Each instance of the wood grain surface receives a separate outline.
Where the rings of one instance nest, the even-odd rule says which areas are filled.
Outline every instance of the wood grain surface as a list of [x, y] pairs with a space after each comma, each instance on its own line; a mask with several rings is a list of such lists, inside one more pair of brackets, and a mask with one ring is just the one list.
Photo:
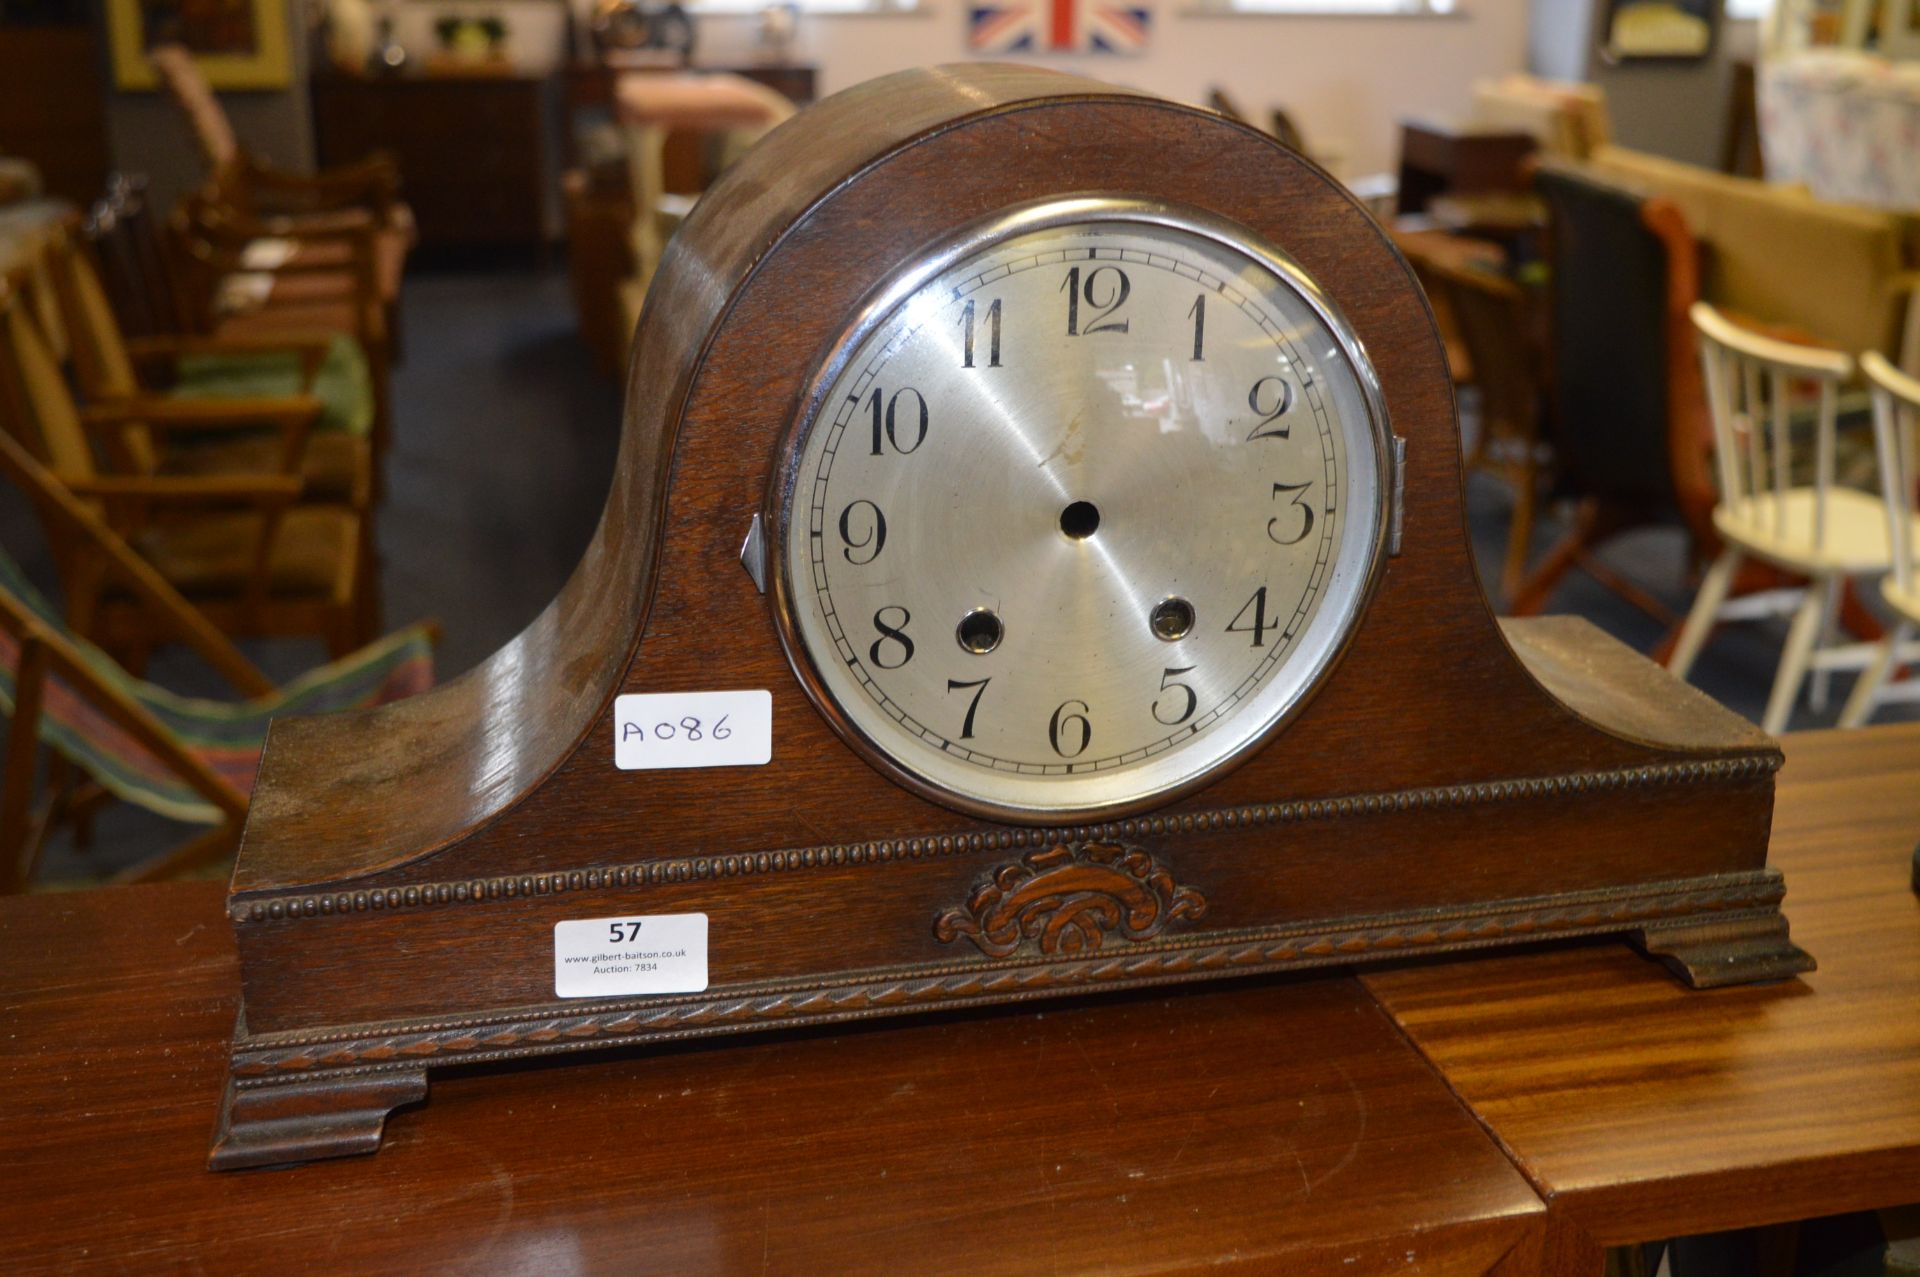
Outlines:
[[696, 1048], [672, 1048], [573, 1067], [455, 1074], [437, 1084], [428, 1108], [395, 1116], [382, 1154], [279, 1171], [217, 1175], [204, 1170], [205, 1139], [225, 1076], [225, 1046], [238, 996], [238, 966], [216, 886], [187, 885], [0, 900], [0, 1167], [0, 1272], [819, 1273], [1145, 1273], [1214, 1272], [1502, 1274], [1534, 1271], [1542, 1206], [1522, 1179], [1352, 979], [1258, 983], [1172, 996], [1139, 996]]
[[1785, 984], [1684, 993], [1623, 948], [1581, 948], [1368, 974], [1364, 982], [1499, 1139], [1577, 1236], [1573, 1250], [1920, 1200], [1920, 904], [1909, 884], [1911, 858], [1920, 834], [1920, 724], [1786, 738], [1787, 763], [1779, 781], [1771, 858], [1787, 874], [1795, 937], [1819, 955], [1819, 970]]

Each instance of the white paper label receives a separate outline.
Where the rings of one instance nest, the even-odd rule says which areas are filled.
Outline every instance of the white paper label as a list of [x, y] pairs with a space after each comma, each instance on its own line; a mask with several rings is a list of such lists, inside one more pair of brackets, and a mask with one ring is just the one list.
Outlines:
[[708, 917], [703, 913], [682, 914], [618, 917], [557, 922], [554, 927], [555, 993], [563, 998], [702, 992], [708, 986]]
[[766, 689], [733, 691], [622, 695], [616, 698], [614, 721], [616, 767], [627, 770], [765, 765], [772, 754], [771, 695]]

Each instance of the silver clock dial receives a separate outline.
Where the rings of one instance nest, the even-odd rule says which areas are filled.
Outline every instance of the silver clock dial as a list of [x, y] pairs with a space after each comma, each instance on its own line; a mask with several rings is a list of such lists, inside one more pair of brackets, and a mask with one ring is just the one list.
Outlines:
[[842, 730], [914, 786], [961, 807], [1020, 818], [1055, 819], [1138, 807], [1201, 782], [1274, 731], [1322, 678], [1354, 623], [1376, 572], [1385, 523], [1385, 425], [1371, 371], [1358, 344], [1310, 283], [1278, 253], [1199, 213], [1082, 199], [1022, 211], [901, 274], [836, 349], [799, 425], [786, 486], [777, 494], [778, 612], [797, 670]]

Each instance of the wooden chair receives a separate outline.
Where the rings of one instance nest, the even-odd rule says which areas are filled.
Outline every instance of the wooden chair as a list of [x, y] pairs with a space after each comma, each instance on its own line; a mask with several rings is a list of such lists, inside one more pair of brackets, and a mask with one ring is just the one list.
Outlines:
[[382, 454], [391, 435], [389, 370], [394, 360], [395, 307], [380, 301], [385, 292], [374, 284], [378, 267], [367, 234], [353, 231], [295, 241], [249, 239], [212, 215], [196, 218], [205, 198], [190, 195], [164, 232], [146, 200], [144, 177], [115, 175], [87, 218], [86, 237], [94, 248], [96, 265], [124, 334], [135, 337], [198, 336], [289, 342], [326, 334], [354, 343], [350, 358], [367, 365], [376, 449]]
[[[0, 423], [74, 495], [92, 505], [174, 587], [228, 635], [267, 637], [319, 636], [339, 656], [369, 640], [379, 625], [362, 592], [367, 588], [361, 521], [347, 506], [299, 504], [302, 482], [292, 474], [103, 474], [96, 464], [89, 433], [114, 438], [135, 424], [163, 438], [175, 432], [254, 432], [266, 423], [279, 431], [290, 455], [298, 456], [297, 441], [311, 426], [319, 405], [310, 399], [292, 401], [264, 423], [258, 407], [148, 400], [80, 409], [20, 299], [17, 278], [0, 291]], [[101, 574], [96, 556], [57, 524], [48, 525], [49, 539], [61, 568], [72, 626], [114, 652], [122, 664], [137, 672], [165, 630], [142, 599], [117, 590]]]
[[195, 331], [218, 338], [298, 340], [322, 333], [350, 337], [365, 358], [373, 401], [372, 439], [375, 456], [375, 494], [379, 493], [380, 468], [392, 445], [391, 372], [397, 353], [391, 308], [374, 283], [374, 265], [366, 235], [343, 231], [334, 238], [351, 249], [349, 269], [330, 263], [304, 268], [296, 259], [262, 258], [256, 252], [264, 242], [237, 225], [204, 195], [191, 195], [181, 200], [169, 222], [172, 260], [176, 263], [178, 286], [199, 318]]
[[[73, 633], [6, 555], [0, 551], [0, 707], [11, 715], [0, 801], [0, 893], [20, 890], [34, 879], [47, 832], [63, 820], [83, 826], [102, 802], [118, 797], [166, 817], [213, 828], [118, 875], [121, 880], [145, 880], [188, 870], [233, 854], [268, 722], [274, 716], [369, 706], [417, 692], [431, 684], [434, 626], [413, 626], [281, 687], [270, 681], [146, 562], [12, 438], [0, 433], [0, 475], [20, 489], [63, 534], [63, 541], [87, 544], [113, 582], [141, 598], [164, 623], [246, 699], [238, 703], [180, 697], [132, 678], [104, 652]], [[49, 768], [46, 801], [35, 811], [36, 741], [46, 743], [62, 765]]]
[[104, 194], [88, 212], [84, 234], [96, 251], [102, 279], [124, 332], [132, 336], [146, 337], [197, 331], [195, 319], [179, 291], [162, 235], [147, 198], [147, 181], [142, 175], [110, 174]]
[[222, 105], [185, 47], [169, 43], [154, 46], [147, 54], [169, 96], [185, 116], [219, 198], [242, 215], [263, 220], [265, 233], [285, 235], [368, 225], [387, 237], [402, 256], [415, 237], [412, 214], [398, 198], [400, 177], [390, 157], [376, 155], [358, 163], [307, 176], [280, 172], [244, 151]]
[[1920, 700], [1920, 679], [1892, 683], [1889, 676], [1920, 659], [1920, 643], [1913, 642], [1920, 629], [1920, 437], [1920, 380], [1900, 372], [1875, 351], [1862, 355], [1861, 366], [1873, 388], [1875, 434], [1889, 539], [1891, 573], [1881, 581], [1882, 597], [1898, 618], [1854, 687], [1838, 721], [1841, 727], [1860, 726], [1881, 704]]
[[[349, 505], [370, 527], [373, 483], [371, 432], [374, 409], [370, 378], [357, 348], [345, 337], [321, 335], [254, 338], [169, 335], [131, 339], [124, 333], [87, 245], [71, 234], [53, 236], [43, 250], [71, 344], [76, 380], [89, 406], [119, 408], [128, 414], [127, 425], [110, 442], [112, 451], [134, 474], [288, 474], [302, 479], [302, 500]], [[210, 403], [219, 411], [242, 415], [251, 406], [265, 419], [312, 410], [311, 428], [284, 435], [268, 430], [182, 444], [160, 439], [135, 414]]]
[[1501, 272], [1506, 268], [1507, 254], [1496, 244], [1435, 229], [1408, 229], [1396, 227], [1389, 232], [1395, 243], [1408, 260], [1427, 295], [1446, 354], [1450, 376], [1456, 387], [1471, 385], [1475, 379], [1470, 354], [1451, 305], [1450, 293], [1440, 266]]
[[1480, 430], [1466, 463], [1501, 478], [1514, 489], [1514, 504], [1500, 584], [1503, 599], [1512, 599], [1521, 587], [1528, 561], [1536, 509], [1545, 473], [1542, 422], [1543, 399], [1542, 358], [1533, 336], [1530, 300], [1519, 286], [1492, 272], [1429, 259], [1422, 267], [1423, 280], [1443, 293], [1466, 350], [1479, 396]]
[[[1684, 679], [1717, 621], [1755, 615], [1747, 600], [1726, 603], [1741, 562], [1753, 558], [1805, 580], [1805, 585], [1760, 597], [1760, 613], [1790, 607], [1793, 618], [1762, 722], [1768, 733], [1783, 731], [1810, 669], [1814, 674], [1814, 704], [1824, 706], [1829, 670], [1865, 666], [1872, 645], [1836, 642], [1842, 587], [1849, 577], [1884, 572], [1890, 563], [1885, 504], [1877, 497], [1834, 483], [1834, 441], [1840, 386], [1852, 373], [1853, 361], [1843, 353], [1782, 342], [1735, 326], [1710, 305], [1698, 301], [1691, 308], [1712, 422], [1720, 497], [1711, 515], [1723, 548], [1703, 579], [1668, 667]], [[1794, 474], [1790, 420], [1801, 415], [1811, 389], [1814, 473], [1810, 485]]]
[[256, 290], [249, 310], [277, 311], [282, 303], [297, 310], [340, 301], [338, 290], [347, 286], [382, 310], [378, 333], [314, 322], [319, 316], [298, 313], [290, 318], [298, 328], [351, 332], [366, 347], [369, 357], [384, 365], [399, 355], [399, 292], [406, 259], [418, 236], [411, 211], [398, 197], [400, 175], [389, 157], [379, 156], [310, 176], [281, 173], [242, 149], [232, 124], [190, 53], [178, 44], [159, 44], [148, 53], [163, 86], [187, 120], [208, 169], [207, 182], [181, 209], [198, 235], [186, 237], [181, 248], [190, 256], [212, 250], [198, 273], [214, 275], [210, 297], [235, 299], [232, 276]]

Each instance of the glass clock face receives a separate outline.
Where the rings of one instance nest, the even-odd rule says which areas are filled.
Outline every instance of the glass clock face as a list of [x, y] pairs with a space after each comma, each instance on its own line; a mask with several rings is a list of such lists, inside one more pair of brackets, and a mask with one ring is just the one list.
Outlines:
[[833, 352], [789, 445], [785, 482], [775, 494], [776, 612], [795, 667], [818, 704], [866, 755], [917, 789], [960, 808], [1017, 819], [1058, 819], [1141, 808], [1204, 782], [1273, 733], [1324, 677], [1356, 621], [1378, 570], [1387, 516], [1385, 423], [1371, 369], [1355, 339], [1310, 282], [1278, 252], [1201, 213], [1112, 201], [1071, 200], [1012, 214], [900, 273]]

